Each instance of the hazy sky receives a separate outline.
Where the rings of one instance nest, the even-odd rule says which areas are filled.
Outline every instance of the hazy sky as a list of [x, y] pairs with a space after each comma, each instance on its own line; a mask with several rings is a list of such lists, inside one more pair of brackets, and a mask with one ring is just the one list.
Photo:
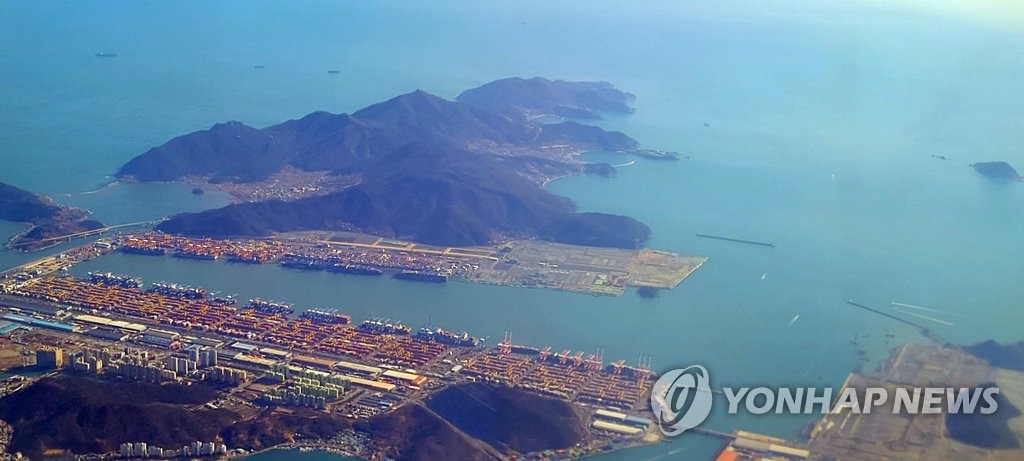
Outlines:
[[[646, 2], [639, 8], [634, 4], [623, 4], [615, 2], [606, 6], [617, 14], [621, 14], [618, 7], [624, 7], [645, 15], [656, 13], [660, 15], [676, 13], [683, 16], [706, 15], [737, 20], [792, 19], [813, 19], [829, 21], [861, 21], [872, 18], [880, 20], [912, 20], [917, 14], [939, 15], [960, 20], [980, 23], [1014, 32], [1024, 32], [1024, 1], [1018, 0], [781, 0], [734, 0], [722, 2], [687, 1]], [[849, 9], [860, 13], [855, 17], [836, 17], [836, 7]], [[579, 5], [572, 4], [573, 9]]]

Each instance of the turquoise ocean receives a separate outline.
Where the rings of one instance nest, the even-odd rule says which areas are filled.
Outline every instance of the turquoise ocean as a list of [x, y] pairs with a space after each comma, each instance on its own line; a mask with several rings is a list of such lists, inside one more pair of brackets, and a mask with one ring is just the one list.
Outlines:
[[[173, 137], [231, 119], [263, 127], [318, 110], [346, 112], [419, 88], [449, 98], [468, 88], [509, 75], [608, 81], [637, 95], [635, 115], [607, 117], [600, 126], [623, 131], [650, 148], [678, 151], [688, 158], [673, 163], [639, 159], [610, 179], [586, 175], [556, 180], [548, 188], [573, 199], [581, 210], [620, 213], [639, 218], [654, 230], [649, 247], [711, 258], [693, 277], [656, 299], [641, 299], [632, 291], [619, 298], [460, 283], [433, 285], [252, 266], [114, 254], [76, 267], [73, 274], [99, 269], [203, 286], [215, 292], [290, 301], [301, 307], [338, 307], [358, 319], [380, 317], [471, 332], [494, 343], [509, 329], [518, 343], [588, 351], [603, 345], [606, 359], [635, 361], [638, 353], [650, 353], [657, 370], [700, 363], [709, 369], [713, 386], [839, 386], [854, 367], [874, 364], [900, 343], [926, 341], [916, 330], [846, 305], [847, 298], [887, 311], [897, 302], [930, 307], [944, 323], [911, 317], [951, 343], [1024, 340], [1024, 239], [1024, 184], [993, 184], [968, 168], [973, 161], [1004, 160], [1024, 169], [1024, 10], [1008, 2], [971, 7], [952, 2], [786, 1], [666, 2], [637, 7], [623, 2], [262, 2], [0, 2], [0, 181], [53, 196], [59, 203], [86, 208], [105, 223], [124, 223], [221, 206], [229, 200], [221, 194], [191, 195], [189, 187], [171, 184], [109, 184], [116, 169], [128, 159]], [[725, 415], [716, 410], [706, 427], [721, 430], [743, 429], [792, 438], [815, 416]], [[602, 459], [700, 459], [716, 451], [718, 440], [690, 434], [668, 443], [598, 457]], [[696, 232], [775, 242], [773, 249], [695, 237]], [[40, 256], [0, 251], [0, 268]], [[327, 455], [271, 451], [271, 458], [318, 459]], [[621, 165], [635, 159], [595, 152], [591, 158]], [[22, 226], [0, 221], [0, 237], [7, 238]], [[117, 58], [95, 58], [97, 52], [117, 53]]]

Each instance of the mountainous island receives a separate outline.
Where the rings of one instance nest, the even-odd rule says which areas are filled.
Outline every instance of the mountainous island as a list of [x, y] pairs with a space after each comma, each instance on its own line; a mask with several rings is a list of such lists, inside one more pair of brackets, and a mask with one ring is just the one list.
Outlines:
[[539, 123], [532, 116], [573, 112], [632, 111], [627, 103], [634, 97], [605, 83], [554, 81], [536, 78], [500, 80], [463, 93], [455, 102], [417, 90], [348, 114], [312, 113], [302, 118], [259, 129], [237, 122], [222, 123], [205, 130], [181, 136], [132, 159], [116, 174], [123, 181], [182, 181], [199, 179], [210, 183], [235, 185], [275, 183], [286, 175], [317, 173], [326, 177], [349, 177], [355, 180], [332, 187], [318, 188], [315, 194], [287, 199], [255, 200], [209, 211], [176, 215], [158, 226], [158, 230], [174, 234], [212, 236], [265, 236], [273, 233], [306, 230], [352, 230], [440, 245], [480, 245], [510, 238], [534, 238], [585, 245], [636, 248], [651, 235], [648, 227], [630, 217], [577, 211], [571, 200], [548, 193], [542, 186], [552, 179], [577, 173], [614, 174], [613, 166], [579, 161], [579, 153], [596, 150], [644, 153], [630, 136], [571, 121]]
[[456, 100], [490, 111], [511, 116], [523, 116], [529, 118], [549, 116], [584, 119], [601, 119], [600, 112], [631, 113], [635, 110], [629, 104], [635, 99], [634, 95], [616, 89], [609, 82], [571, 82], [559, 80], [553, 81], [538, 77], [527, 79], [513, 77], [495, 81], [461, 93]]
[[8, 246], [29, 250], [41, 248], [40, 240], [101, 228], [103, 224], [94, 220], [87, 219], [88, 214], [82, 210], [64, 207], [56, 204], [50, 199], [5, 183], [0, 182], [0, 219], [16, 222], [24, 222], [31, 225], [27, 230], [16, 235], [7, 242]]
[[1002, 161], [995, 161], [993, 162], [983, 162], [975, 163], [970, 166], [977, 172], [990, 179], [1004, 181], [1020, 181], [1024, 178], [1018, 173], [1016, 169], [1006, 162]]

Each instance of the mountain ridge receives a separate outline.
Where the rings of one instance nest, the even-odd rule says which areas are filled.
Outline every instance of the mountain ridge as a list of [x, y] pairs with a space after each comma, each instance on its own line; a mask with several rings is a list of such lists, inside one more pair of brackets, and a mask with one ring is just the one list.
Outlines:
[[37, 249], [39, 241], [54, 237], [101, 228], [103, 224], [94, 220], [87, 219], [88, 214], [82, 210], [65, 207], [54, 203], [51, 199], [19, 188], [12, 185], [0, 182], [0, 219], [15, 222], [25, 222], [31, 226], [25, 231], [15, 235], [9, 240], [8, 245], [30, 249]]
[[[622, 133], [572, 121], [545, 124], [415, 90], [345, 115], [319, 111], [258, 130], [239, 122], [219, 123], [207, 130], [179, 136], [128, 161], [117, 174], [121, 180], [172, 181], [199, 175], [211, 182], [258, 183], [287, 168], [325, 172], [330, 175], [358, 175], [359, 180], [314, 196], [234, 204], [220, 209], [174, 216], [157, 227], [160, 231], [188, 235], [226, 237], [257, 236], [300, 230], [352, 230], [440, 245], [482, 245], [509, 238], [537, 238], [568, 243], [635, 248], [650, 236], [650, 229], [632, 218], [598, 213], [578, 213], [572, 201], [549, 193], [540, 187], [552, 178], [583, 172], [612, 176], [615, 169], [607, 164], [587, 164], [574, 157], [589, 150], [636, 151], [638, 142]], [[555, 98], [559, 101], [572, 99], [579, 88], [610, 88], [610, 84], [560, 83], [555, 87], [571, 93]], [[535, 100], [551, 91], [538, 95], [509, 95], [510, 100]]]

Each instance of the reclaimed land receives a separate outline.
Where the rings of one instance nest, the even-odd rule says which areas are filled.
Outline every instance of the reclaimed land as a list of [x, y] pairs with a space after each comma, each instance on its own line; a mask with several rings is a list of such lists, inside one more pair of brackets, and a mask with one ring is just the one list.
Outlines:
[[117, 243], [119, 250], [132, 254], [185, 255], [205, 260], [223, 259], [253, 263], [280, 263], [289, 267], [296, 267], [288, 261], [302, 260], [301, 267], [308, 270], [326, 270], [335, 265], [352, 265], [387, 271], [415, 271], [440, 274], [446, 277], [480, 283], [510, 286], [545, 288], [599, 295], [622, 296], [627, 286], [672, 289], [699, 268], [708, 258], [647, 249], [632, 250], [571, 245], [534, 240], [510, 241], [499, 246], [443, 247], [389, 239], [358, 233], [292, 233], [259, 240], [227, 239], [198, 239], [159, 234], [124, 235]]
[[[1024, 373], [995, 367], [961, 349], [936, 345], [907, 344], [893, 350], [889, 360], [876, 372], [869, 374], [850, 374], [843, 388], [857, 388], [862, 396], [866, 387], [886, 387], [891, 400], [897, 387], [983, 388], [993, 385], [999, 387], [998, 410], [993, 414], [954, 415], [943, 409], [941, 414], [894, 414], [891, 410], [857, 414], [849, 411], [830, 412], [814, 426], [809, 444], [812, 460], [845, 459], [947, 459], [970, 460], [1020, 460], [1019, 442], [1024, 439], [1024, 424], [1020, 421], [1018, 408], [1024, 405]], [[841, 388], [834, 396], [843, 393]]]

